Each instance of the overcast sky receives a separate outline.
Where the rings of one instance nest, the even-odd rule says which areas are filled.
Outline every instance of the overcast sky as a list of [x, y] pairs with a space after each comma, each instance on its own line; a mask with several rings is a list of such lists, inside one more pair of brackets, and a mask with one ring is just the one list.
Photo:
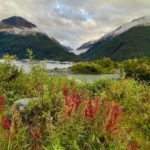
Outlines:
[[0, 20], [14, 15], [23, 17], [35, 24], [50, 36], [56, 38], [60, 42], [65, 45], [70, 46], [74, 48], [78, 47], [85, 42], [99, 38], [108, 32], [113, 30], [119, 26], [136, 18], [147, 15], [150, 15], [150, 0], [0, 0]]

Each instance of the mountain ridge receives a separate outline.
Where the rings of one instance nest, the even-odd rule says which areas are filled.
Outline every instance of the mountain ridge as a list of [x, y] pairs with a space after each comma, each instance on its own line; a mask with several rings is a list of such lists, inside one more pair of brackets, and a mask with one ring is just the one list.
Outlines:
[[145, 26], [150, 26], [150, 16], [145, 16], [141, 17], [134, 19], [133, 20], [129, 22], [124, 24], [116, 29], [107, 34], [96, 40], [83, 43], [78, 49], [77, 47], [77, 50], [84, 49], [85, 49], [84, 45], [86, 45], [86, 49], [87, 47], [88, 49], [92, 47], [92, 45], [96, 43], [101, 41], [105, 41], [105, 40], [113, 38], [113, 37], [118, 35], [128, 30], [133, 27], [138, 26], [144, 25]]
[[31, 48], [33, 51], [35, 55], [35, 59], [44, 59], [61, 60], [63, 61], [68, 60], [72, 60], [76, 59], [76, 56], [72, 53], [68, 52], [65, 46], [61, 45], [57, 40], [53, 38], [49, 38], [47, 34], [41, 31], [37, 26], [23, 18], [18, 16], [14, 16], [6, 19], [3, 19], [0, 23], [0, 56], [2, 59], [2, 55], [6, 53], [13, 55], [17, 55], [18, 59], [22, 59], [27, 58], [26, 53], [26, 49]]
[[[84, 53], [80, 55], [80, 57], [86, 60], [91, 60], [106, 57], [110, 57], [117, 60], [122, 60], [127, 59], [134, 56], [132, 56], [130, 55], [130, 51], [126, 50], [122, 51], [122, 55], [119, 51], [120, 55], [120, 56], [115, 54], [117, 50], [123, 49], [129, 47], [128, 50], [129, 48], [132, 52], [132, 47], [134, 50], [135, 57], [139, 57], [139, 50], [142, 53], [142, 48], [146, 48], [145, 47], [143, 43], [145, 42], [145, 45], [147, 45], [146, 41], [147, 42], [150, 42], [149, 40], [149, 36], [150, 32], [146, 27], [150, 28], [150, 16], [146, 16], [148, 17], [141, 17], [137, 19], [132, 20], [131, 22], [127, 23], [106, 35], [99, 39], [94, 42], [94, 44], [90, 45], [90, 48]], [[132, 41], [135, 40], [136, 40], [137, 35], [140, 39], [138, 42], [131, 42]], [[125, 57], [123, 58], [122, 56], [125, 52], [126, 52], [129, 57]], [[115, 48], [114, 50], [114, 44], [121, 42]], [[137, 51], [135, 49], [136, 45], [138, 45], [141, 49], [137, 49]], [[145, 54], [149, 56], [150, 56], [150, 50], [149, 52]], [[133, 32], [130, 33], [129, 30], [132, 31], [132, 28], [134, 31], [134, 35]], [[148, 34], [146, 33], [145, 32], [146, 29], [148, 32]], [[123, 36], [129, 39], [127, 39], [126, 39], [121, 36]], [[140, 47], [142, 45], [140, 44], [143, 44], [143, 47]], [[112, 55], [115, 55], [117, 58], [116, 58]], [[128, 40], [130, 39], [131, 40], [130, 42]], [[150, 49], [150, 46], [148, 46], [149, 48]], [[143, 52], [145, 53], [144, 49]], [[140, 32], [140, 34], [137, 33]], [[126, 42], [127, 44], [127, 45], [125, 44]], [[113, 50], [114, 52], [114, 53], [112, 52]], [[121, 58], [118, 58], [119, 56]], [[143, 34], [142, 32], [143, 29]], [[123, 34], [126, 33], [128, 34]], [[146, 49], [148, 52], [147, 48]], [[132, 35], [132, 39], [131, 37]], [[145, 41], [143, 41], [144, 39]], [[137, 44], [135, 45], [135, 43]], [[137, 56], [136, 54], [137, 53]]]
[[21, 27], [31, 28], [35, 28], [36, 26], [36, 25], [19, 16], [14, 16], [10, 17], [6, 19], [1, 20], [1, 22], [10, 26]]

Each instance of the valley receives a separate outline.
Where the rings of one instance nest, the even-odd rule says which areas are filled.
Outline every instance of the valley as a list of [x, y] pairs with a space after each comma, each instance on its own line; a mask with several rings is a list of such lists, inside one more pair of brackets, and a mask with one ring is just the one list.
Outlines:
[[0, 8], [0, 76], [0, 150], [150, 150], [150, 16], [146, 16], [150, 11], [148, 1], [121, 1], [117, 0], [113, 1], [85, 0], [86, 1], [60, 0], [56, 1], [40, 0], [25, 1], [17, 0], [0, 0], [1, 3]]

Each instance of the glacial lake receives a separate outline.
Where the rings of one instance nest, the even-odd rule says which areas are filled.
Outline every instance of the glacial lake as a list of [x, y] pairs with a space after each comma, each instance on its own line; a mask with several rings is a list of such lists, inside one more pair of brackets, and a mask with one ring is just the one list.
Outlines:
[[[71, 62], [63, 62], [57, 61], [48, 60], [44, 61], [35, 61], [34, 63], [35, 65], [39, 64], [44, 65], [46, 69], [47, 69], [50, 76], [66, 76], [70, 79], [72, 79], [76, 80], [80, 82], [85, 81], [91, 83], [95, 81], [95, 80], [102, 79], [106, 80], [107, 79], [116, 79], [116, 80], [120, 78], [120, 75], [116, 73], [117, 74], [111, 74], [95, 75], [79, 74], [75, 74], [70, 71], [69, 68], [70, 67], [75, 63]], [[31, 61], [27, 59], [23, 60], [20, 60], [12, 61], [12, 63], [19, 67], [24, 68], [22, 69], [26, 72], [30, 72], [31, 68]], [[4, 62], [4, 60], [0, 59], [0, 62]]]

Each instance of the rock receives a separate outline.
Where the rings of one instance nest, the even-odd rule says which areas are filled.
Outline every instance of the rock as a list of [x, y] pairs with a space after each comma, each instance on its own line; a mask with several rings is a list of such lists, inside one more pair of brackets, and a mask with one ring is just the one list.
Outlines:
[[41, 100], [37, 97], [33, 98], [30, 98], [20, 99], [14, 102], [10, 110], [9, 115], [12, 115], [14, 111], [15, 112], [16, 110], [22, 113], [25, 113], [28, 105], [30, 104], [28, 103], [39, 101]]

